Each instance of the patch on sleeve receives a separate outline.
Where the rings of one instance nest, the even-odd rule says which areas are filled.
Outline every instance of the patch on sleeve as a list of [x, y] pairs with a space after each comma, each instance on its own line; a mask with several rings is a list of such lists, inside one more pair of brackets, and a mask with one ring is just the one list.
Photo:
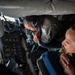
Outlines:
[[42, 33], [43, 35], [47, 35], [46, 31], [43, 27], [42, 29]]

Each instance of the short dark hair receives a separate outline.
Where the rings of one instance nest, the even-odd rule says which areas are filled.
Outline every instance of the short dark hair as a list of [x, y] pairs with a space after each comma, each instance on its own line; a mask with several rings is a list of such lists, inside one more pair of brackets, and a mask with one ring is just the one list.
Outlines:
[[29, 16], [25, 16], [24, 19], [30, 22], [31, 21], [38, 21], [39, 16], [35, 15], [31, 15]]
[[25, 16], [24, 19], [25, 22], [30, 23], [28, 22], [33, 22], [33, 24], [36, 24], [37, 22], [37, 26], [35, 25], [33, 26], [39, 27], [43, 24], [44, 20], [43, 16], [39, 15], [28, 15], [30, 16]]
[[40, 19], [39, 15], [28, 15], [30, 16], [25, 16], [24, 19], [25, 22], [30, 23], [34, 23], [32, 24], [31, 25], [36, 27], [40, 25]]
[[37, 15], [32, 15], [28, 16], [25, 16], [24, 19], [25, 21], [30, 22], [39, 22], [39, 16]]

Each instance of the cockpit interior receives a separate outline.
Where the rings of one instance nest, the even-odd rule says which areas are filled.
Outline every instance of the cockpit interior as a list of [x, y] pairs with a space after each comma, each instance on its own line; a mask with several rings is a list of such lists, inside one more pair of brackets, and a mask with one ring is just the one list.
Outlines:
[[[75, 0], [0, 0], [0, 73], [3, 75], [5, 74], [10, 75], [66, 75], [62, 73], [62, 71], [60, 71], [61, 73], [58, 74], [56, 70], [60, 68], [57, 68], [56, 69], [51, 65], [50, 60], [50, 59], [54, 59], [58, 56], [52, 55], [55, 56], [56, 57], [51, 58], [50, 57], [51, 53], [48, 52], [52, 51], [57, 52], [62, 47], [61, 42], [60, 42], [53, 40], [50, 44], [41, 46], [41, 45], [35, 43], [28, 34], [28, 30], [27, 32], [25, 28], [24, 29], [24, 25], [23, 21], [25, 16], [37, 15], [42, 16], [52, 16], [58, 20], [62, 22], [67, 24], [72, 23], [70, 24], [75, 24]], [[65, 25], [64, 28], [65, 30]], [[51, 72], [52, 70], [52, 74]]]

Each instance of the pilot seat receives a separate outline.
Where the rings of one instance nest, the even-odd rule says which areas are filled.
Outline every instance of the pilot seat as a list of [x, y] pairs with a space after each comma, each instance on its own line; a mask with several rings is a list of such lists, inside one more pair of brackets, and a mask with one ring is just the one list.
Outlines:
[[39, 75], [66, 75], [64, 72], [64, 71], [61, 65], [60, 66], [59, 58], [58, 51], [48, 51], [44, 53], [43, 53], [39, 59], [37, 61], [37, 65], [39, 69]]

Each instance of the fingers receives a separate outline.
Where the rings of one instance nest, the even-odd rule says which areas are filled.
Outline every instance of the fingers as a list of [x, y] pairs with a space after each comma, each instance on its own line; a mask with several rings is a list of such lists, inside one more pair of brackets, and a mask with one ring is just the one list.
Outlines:
[[60, 55], [60, 62], [62, 66], [63, 67], [66, 74], [69, 75], [75, 75], [75, 70], [73, 66], [70, 62], [70, 60], [69, 60], [67, 55], [63, 53]]
[[67, 65], [67, 64], [63, 58], [61, 58], [60, 61], [61, 65], [65, 68]]
[[64, 63], [69, 64], [69, 59], [67, 55], [63, 53], [60, 55], [60, 60], [61, 58], [62, 62], [66, 62]]
[[60, 62], [63, 67], [66, 68], [67, 66], [70, 62], [67, 55], [63, 53], [61, 53], [60, 58]]
[[34, 34], [33, 40], [38, 43], [39, 41], [38, 37], [35, 35]]

